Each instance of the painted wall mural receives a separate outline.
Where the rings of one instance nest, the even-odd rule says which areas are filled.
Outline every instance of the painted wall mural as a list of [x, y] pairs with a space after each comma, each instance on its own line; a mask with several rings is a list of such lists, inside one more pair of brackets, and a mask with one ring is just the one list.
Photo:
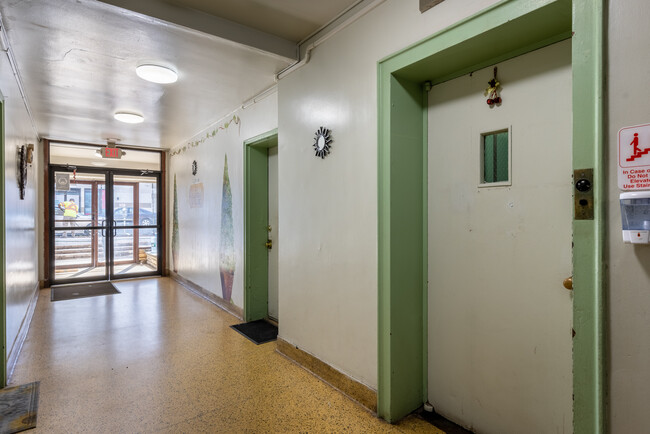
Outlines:
[[220, 272], [223, 300], [230, 301], [232, 293], [233, 280], [235, 271], [234, 232], [232, 209], [232, 194], [228, 169], [228, 159], [226, 154], [224, 160], [224, 168], [222, 186], [221, 217], [220, 261]]
[[[178, 275], [229, 304], [233, 312], [241, 312], [244, 306], [243, 253], [244, 249], [243, 182], [243, 143], [247, 139], [277, 128], [277, 94], [272, 94], [245, 109], [240, 110], [204, 129], [171, 150], [169, 161], [169, 188], [168, 192], [170, 236], [168, 240], [169, 264]], [[199, 170], [194, 174], [191, 170], [195, 160]]]
[[173, 270], [176, 274], [178, 271], [178, 265], [179, 243], [179, 233], [178, 210], [178, 201], [177, 188], [176, 173], [174, 176], [173, 199], [172, 239], [172, 244], [171, 248], [173, 265], [172, 263]]

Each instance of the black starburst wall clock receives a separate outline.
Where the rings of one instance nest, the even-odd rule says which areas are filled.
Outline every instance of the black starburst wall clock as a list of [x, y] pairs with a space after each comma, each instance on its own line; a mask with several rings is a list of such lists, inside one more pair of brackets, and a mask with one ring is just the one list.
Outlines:
[[331, 144], [333, 141], [330, 130], [321, 126], [316, 132], [313, 146], [315, 150], [315, 156], [323, 158], [329, 154], [331, 149]]

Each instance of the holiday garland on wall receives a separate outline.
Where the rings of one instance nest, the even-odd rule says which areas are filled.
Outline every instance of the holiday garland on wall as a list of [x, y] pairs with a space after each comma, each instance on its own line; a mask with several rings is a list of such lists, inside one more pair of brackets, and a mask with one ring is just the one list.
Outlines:
[[190, 149], [198, 146], [202, 144], [210, 138], [215, 136], [219, 131], [228, 129], [233, 123], [240, 126], [241, 120], [237, 115], [233, 115], [232, 119], [226, 122], [222, 125], [215, 127], [212, 131], [208, 131], [205, 135], [199, 139], [189, 142], [181, 147], [177, 148], [170, 153], [170, 157], [173, 157], [182, 153]]

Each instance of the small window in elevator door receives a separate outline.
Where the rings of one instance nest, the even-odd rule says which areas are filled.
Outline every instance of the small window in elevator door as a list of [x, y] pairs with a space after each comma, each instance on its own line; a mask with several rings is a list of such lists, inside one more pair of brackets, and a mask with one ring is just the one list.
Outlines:
[[511, 150], [509, 129], [481, 134], [481, 143], [480, 150], [481, 154], [480, 177], [479, 187], [486, 187], [507, 186], [511, 185]]

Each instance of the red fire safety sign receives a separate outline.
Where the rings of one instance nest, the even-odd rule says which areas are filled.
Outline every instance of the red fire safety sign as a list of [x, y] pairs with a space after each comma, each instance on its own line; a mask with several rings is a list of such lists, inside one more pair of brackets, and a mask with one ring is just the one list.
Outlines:
[[620, 190], [650, 190], [650, 124], [626, 127], [619, 130], [618, 137], [618, 185]]

